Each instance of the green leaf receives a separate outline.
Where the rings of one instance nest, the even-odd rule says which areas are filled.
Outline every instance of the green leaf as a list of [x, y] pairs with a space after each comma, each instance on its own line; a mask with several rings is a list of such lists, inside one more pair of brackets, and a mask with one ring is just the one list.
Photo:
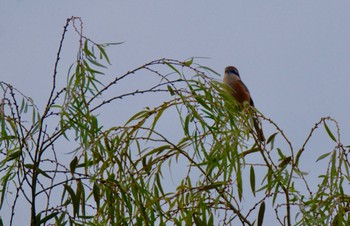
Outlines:
[[94, 54], [89, 50], [88, 44], [88, 40], [85, 40], [84, 45], [83, 52], [88, 56], [95, 58]]
[[260, 206], [258, 215], [257, 226], [262, 226], [265, 212], [265, 202], [263, 201]]
[[240, 201], [242, 200], [243, 192], [243, 188], [242, 175], [240, 170], [240, 166], [238, 166], [236, 175], [237, 185], [239, 199]]
[[289, 156], [287, 157], [283, 157], [281, 162], [278, 166], [278, 167], [283, 168], [289, 164], [291, 162], [292, 158], [293, 157]]
[[255, 182], [255, 173], [254, 168], [252, 165], [250, 168], [250, 182], [251, 188], [254, 196], [254, 198], [256, 193]]
[[208, 67], [204, 66], [200, 66], [199, 68], [201, 68], [213, 73], [218, 76], [223, 76], [221, 74]]
[[164, 197], [165, 194], [160, 180], [160, 174], [156, 174], [155, 177], [157, 186], [154, 187], [158, 187], [158, 189]]
[[39, 223], [41, 220], [41, 212], [40, 212], [35, 216], [35, 220], [36, 224], [34, 225], [39, 226], [40, 226], [40, 223]]
[[337, 155], [336, 151], [333, 151], [332, 157], [331, 160], [331, 177], [333, 177], [333, 178], [337, 176], [338, 176], [337, 173], [337, 169], [336, 158], [337, 160], [336, 153]]
[[216, 182], [210, 185], [208, 185], [201, 187], [200, 191], [201, 190], [209, 190], [214, 189], [220, 187], [226, 183], [223, 182]]
[[331, 154], [333, 152], [330, 152], [326, 153], [320, 156], [316, 161], [317, 162], [325, 158]]
[[82, 216], [85, 216], [85, 191], [82, 183], [81, 180], [78, 180], [77, 183], [76, 196], [78, 200], [77, 199], [78, 203], [78, 208], [77, 212], [79, 212], [79, 207], [81, 204], [81, 210]]
[[[103, 75], [104, 73], [100, 71], [98, 71], [90, 67], [90, 66], [85, 59], [84, 61], [83, 59], [83, 61], [86, 71], [90, 72], [92, 74], [98, 74]], [[96, 64], [94, 63], [98, 64], [97, 62], [93, 63], [92, 60], [88, 61], [90, 62], [94, 64]], [[80, 78], [84, 78], [83, 76]]]
[[35, 166], [32, 164], [25, 164], [24, 166], [27, 168], [34, 170], [35, 167], [36, 172], [39, 174], [41, 174], [46, 177], [50, 179], [52, 179], [52, 177], [48, 175], [45, 171], [43, 171], [39, 168]]
[[190, 136], [189, 125], [191, 123], [189, 123], [193, 116], [190, 114], [188, 114], [185, 119], [184, 124], [183, 122], [183, 127], [184, 133], [186, 136]]
[[45, 224], [47, 222], [51, 219], [57, 216], [58, 214], [58, 212], [54, 212], [50, 214], [40, 220], [39, 225]]
[[69, 194], [71, 198], [73, 206], [73, 211], [74, 217], [78, 215], [79, 211], [79, 200], [78, 198], [71, 187], [69, 185], [65, 184], [64, 185], [65, 189]]
[[[336, 213], [336, 216], [335, 216], [331, 225], [334, 226], [341, 226], [345, 225], [343, 223], [343, 215], [340, 211], [337, 215]], [[347, 223], [349, 223], [348, 221]]]
[[327, 122], [324, 122], [324, 126], [326, 130], [326, 131], [331, 139], [335, 142], [337, 142], [335, 137], [330, 130], [326, 123]]
[[101, 199], [100, 190], [99, 186], [97, 182], [95, 182], [93, 188], [92, 186], [92, 191], [94, 198], [94, 199], [96, 203], [97, 209], [101, 208], [100, 207], [100, 201]]
[[152, 112], [147, 109], [145, 110], [143, 110], [137, 113], [130, 118], [125, 124], [126, 125], [127, 125], [131, 122], [135, 120], [139, 120], [140, 119], [149, 117], [150, 115], [154, 113], [155, 112]]
[[7, 160], [8, 161], [10, 161], [16, 159], [21, 156], [22, 152], [20, 149], [19, 151], [17, 151], [13, 153], [10, 154]]
[[96, 60], [93, 58], [87, 57], [87, 60], [91, 63], [98, 67], [104, 68], [108, 68], [106, 66], [100, 63]]
[[114, 45], [119, 45], [124, 43], [126, 42], [117, 42], [113, 43], [108, 43], [98, 44], [104, 47], [106, 47]]
[[10, 171], [6, 173], [1, 179], [2, 190], [1, 191], [1, 195], [0, 210], [2, 207], [3, 203], [5, 199], [5, 194], [7, 194], [6, 188], [7, 190], [8, 186], [7, 184], [10, 177], [12, 173]]
[[193, 220], [196, 226], [204, 226], [207, 224], [195, 215], [197, 214], [193, 214], [193, 216], [192, 214]]
[[165, 145], [155, 148], [146, 154], [144, 157], [149, 156], [154, 154], [159, 155], [164, 151], [164, 150], [169, 149], [172, 147], [169, 145]]
[[274, 142], [276, 135], [279, 133], [277, 132], [268, 137], [266, 144], [267, 142], [267, 144], [271, 143], [271, 148], [272, 150], [274, 146]]
[[76, 167], [78, 163], [78, 159], [76, 155], [74, 158], [70, 163], [70, 170], [72, 175], [75, 173]]
[[189, 67], [193, 62], [193, 58], [190, 58], [190, 59], [182, 63], [186, 66]]
[[103, 45], [99, 45], [99, 43], [97, 46], [100, 52], [100, 59], [102, 59], [102, 55], [103, 56], [105, 60], [106, 60], [109, 65], [111, 64], [107, 54], [106, 53]]
[[198, 95], [194, 93], [194, 97], [200, 105], [206, 109], [209, 109], [207, 110], [211, 111], [211, 107], [209, 106], [208, 105], [205, 101], [206, 101], [203, 97], [199, 96]]
[[42, 169], [37, 168], [36, 170], [37, 170], [39, 174], [41, 174], [45, 177], [50, 178], [48, 179], [52, 179], [53, 178], [48, 175], [50, 174], [48, 174], [44, 171], [40, 170]]
[[170, 85], [167, 85], [167, 88], [171, 96], [173, 96], [175, 93], [173, 89]]
[[22, 112], [26, 113], [28, 109], [28, 106], [24, 98], [23, 97], [20, 109], [21, 114]]
[[181, 74], [174, 66], [169, 63], [165, 61], [163, 62], [178, 74], [181, 75]]
[[154, 118], [153, 122], [149, 131], [150, 131], [147, 137], [148, 140], [151, 136], [157, 123], [159, 119], [163, 113], [167, 108], [167, 104], [163, 104], [162, 108], [158, 110], [157, 114], [154, 117]]

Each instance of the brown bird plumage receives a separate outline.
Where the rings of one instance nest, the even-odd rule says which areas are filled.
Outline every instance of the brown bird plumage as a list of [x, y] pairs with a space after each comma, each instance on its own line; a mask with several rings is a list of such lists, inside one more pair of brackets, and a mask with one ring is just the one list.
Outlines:
[[[247, 87], [242, 81], [240, 78], [238, 70], [234, 67], [233, 66], [229, 66], [225, 68], [225, 72], [223, 82], [231, 87], [229, 91], [232, 97], [233, 96], [242, 106], [245, 102], [249, 103], [250, 106], [254, 107], [254, 103], [252, 99], [249, 91]], [[258, 121], [255, 117], [253, 120], [255, 129], [257, 133], [259, 140], [264, 141], [265, 139], [262, 129], [261, 129]]]

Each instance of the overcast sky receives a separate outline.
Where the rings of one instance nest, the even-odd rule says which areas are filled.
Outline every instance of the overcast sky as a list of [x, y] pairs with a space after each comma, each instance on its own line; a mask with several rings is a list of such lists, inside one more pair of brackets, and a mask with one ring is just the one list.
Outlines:
[[[349, 93], [350, 77], [350, 1], [328, 1], [324, 0], [306, 1], [198, 1], [90, 1], [48, 1], [0, 0], [0, 56], [1, 80], [10, 83], [38, 102], [39, 106], [46, 100], [41, 98], [48, 93], [57, 49], [66, 18], [73, 16], [83, 17], [85, 35], [97, 42], [126, 42], [121, 45], [113, 47], [108, 51], [113, 64], [107, 74], [109, 76], [132, 69], [154, 59], [165, 57], [183, 60], [193, 56], [209, 58], [197, 61], [221, 73], [226, 65], [235, 65], [240, 71], [241, 77], [250, 90], [257, 108], [280, 125], [297, 148], [302, 144], [314, 123], [324, 116], [331, 116], [340, 122], [344, 144], [350, 144], [350, 97]], [[69, 65], [75, 60], [77, 47], [76, 37], [70, 27], [71, 32], [64, 50], [60, 75], [65, 78]], [[317, 134], [311, 144], [322, 153], [325, 143], [323, 132]]]

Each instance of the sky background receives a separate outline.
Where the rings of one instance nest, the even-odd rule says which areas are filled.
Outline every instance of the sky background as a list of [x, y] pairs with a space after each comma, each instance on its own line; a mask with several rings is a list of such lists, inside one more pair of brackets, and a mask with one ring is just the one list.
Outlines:
[[[310, 1], [198, 1], [149, 1], [145, 2], [129, 1], [46, 1], [0, 0], [0, 56], [1, 80], [10, 83], [35, 100], [39, 107], [43, 107], [46, 101], [43, 97], [49, 93], [55, 58], [64, 25], [68, 17], [75, 16], [81, 17], [84, 23], [84, 34], [96, 42], [126, 42], [108, 50], [112, 65], [105, 75], [112, 78], [152, 60], [165, 57], [182, 60], [192, 57], [209, 57], [196, 61], [222, 73], [226, 65], [234, 65], [239, 69], [242, 79], [249, 88], [256, 106], [263, 114], [272, 119], [280, 126], [293, 143], [296, 151], [304, 141], [311, 128], [321, 117], [330, 116], [339, 121], [343, 144], [350, 144], [350, 97], [349, 93], [350, 77], [350, 1], [328, 1], [324, 0]], [[78, 46], [77, 37], [71, 27], [63, 53], [59, 73], [64, 83], [69, 65], [75, 61]], [[321, 155], [325, 151], [329, 151], [333, 144], [325, 138], [325, 134], [321, 129], [311, 141], [310, 146]], [[126, 104], [125, 111], [134, 106]], [[265, 134], [272, 133], [267, 126]]]

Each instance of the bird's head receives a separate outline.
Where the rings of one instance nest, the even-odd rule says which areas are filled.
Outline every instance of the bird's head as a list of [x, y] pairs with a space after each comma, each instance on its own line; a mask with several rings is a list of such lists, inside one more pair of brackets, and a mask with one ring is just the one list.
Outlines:
[[239, 72], [237, 68], [233, 66], [227, 66], [225, 69], [225, 75], [226, 73], [229, 74], [233, 74], [238, 76], [239, 78]]

